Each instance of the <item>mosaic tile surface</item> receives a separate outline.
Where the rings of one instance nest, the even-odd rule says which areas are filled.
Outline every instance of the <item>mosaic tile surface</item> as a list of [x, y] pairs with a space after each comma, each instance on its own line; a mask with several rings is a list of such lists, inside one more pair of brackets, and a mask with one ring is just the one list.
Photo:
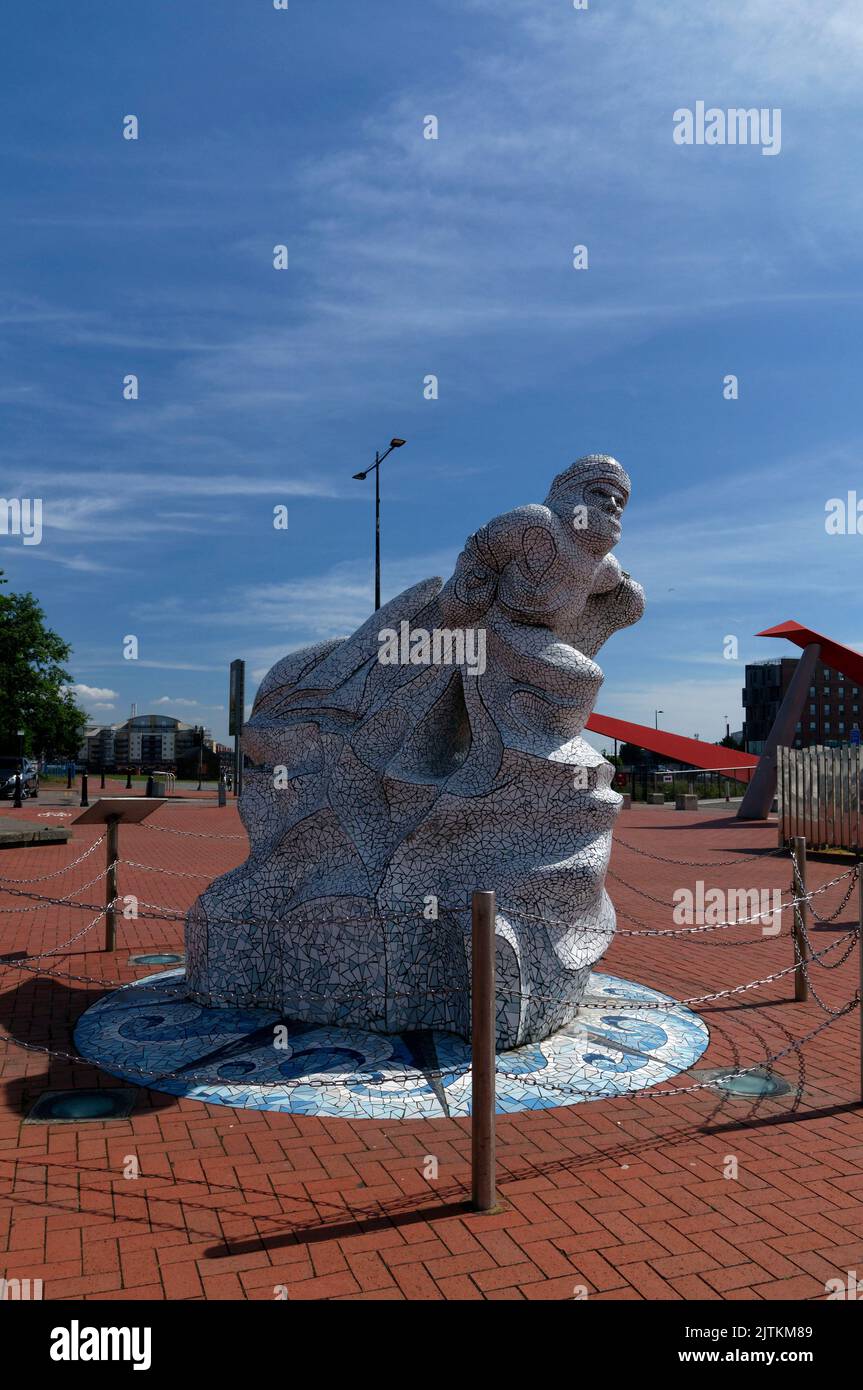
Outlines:
[[[470, 1051], [467, 1043], [455, 1035], [431, 1029], [407, 1030], [394, 1035], [356, 1028], [287, 1021], [285, 1047], [273, 1045], [286, 1021], [276, 1011], [211, 1009], [189, 1001], [183, 972], [175, 969], [133, 983], [100, 1000], [80, 1018], [74, 1037], [80, 1053], [113, 1075], [159, 1091], [212, 1104], [324, 1116], [390, 1119], [469, 1115], [470, 1111]], [[669, 1000], [649, 987], [593, 972], [576, 1018], [550, 1038], [498, 1054], [498, 1112], [548, 1108], [642, 1089], [688, 1069], [704, 1052], [710, 1035], [704, 1022], [678, 1003], [667, 1009], [631, 1007], [634, 1000]]]
[[[262, 682], [242, 737], [250, 761], [239, 809], [250, 838], [249, 860], [211, 883], [189, 912], [186, 928], [187, 973], [194, 999], [205, 1005], [270, 1007], [293, 1019], [387, 1033], [436, 1028], [469, 1037], [470, 895], [485, 886], [497, 891], [497, 1038], [502, 1048], [543, 1040], [573, 1018], [591, 970], [612, 938], [616, 914], [604, 886], [613, 826], [621, 801], [610, 785], [614, 770], [581, 736], [604, 676], [593, 658], [608, 637], [642, 617], [644, 593], [613, 557], [631, 481], [618, 462], [602, 454], [580, 459], [554, 479], [544, 504], [523, 506], [493, 519], [468, 539], [450, 580], [427, 579], [396, 597], [350, 637], [295, 651], [276, 664]], [[404, 629], [410, 632], [483, 633], [485, 666], [444, 659], [382, 665], [380, 634]], [[430, 896], [439, 904], [436, 921], [423, 912]]]

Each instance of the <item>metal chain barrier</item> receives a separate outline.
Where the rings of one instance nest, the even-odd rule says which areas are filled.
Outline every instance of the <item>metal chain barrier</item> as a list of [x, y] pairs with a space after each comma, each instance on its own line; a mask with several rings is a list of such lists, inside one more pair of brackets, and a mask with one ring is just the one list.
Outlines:
[[[856, 1007], [858, 1001], [855, 995], [855, 1000], [777, 1053], [762, 1061], [686, 1087], [672, 1087], [657, 1093], [663, 1096], [712, 1090], [726, 1086], [729, 1079], [769, 1068], [793, 1051], [798, 1051], [812, 1039]], [[605, 1090], [585, 1091], [520, 1072], [511, 1072], [495, 1068], [495, 1076], [563, 1094], [573, 1094], [582, 1100], [593, 1098], [622, 1098]], [[173, 1080], [188, 1083], [215, 1084], [212, 1074], [201, 1074], [190, 1071], [168, 1072], [152, 1068], [146, 1069], [125, 1062], [121, 1070], [124, 1077], [130, 1073], [142, 1077], [145, 1082]], [[25, 1041], [7, 1033], [3, 1038], [6, 1043], [68, 1063], [98, 1068], [99, 1064], [67, 1051]], [[425, 1089], [430, 1078], [451, 1078], [468, 1075], [471, 1065], [466, 1061], [462, 1068], [452, 1065], [424, 1070], [415, 1077], [399, 1076], [399, 1084], [407, 1088]], [[327, 1074], [321, 1085], [346, 1084], [375, 1088], [376, 1084], [368, 1074], [344, 1072]], [[259, 1081], [254, 1084], [262, 1089], [304, 1087], [314, 1084], [308, 1076], [294, 1078], [281, 1077], [277, 1082]], [[664, 1082], [660, 1080], [638, 1091], [638, 1096], [647, 1095]]]
[[181, 830], [174, 827], [154, 825], [147, 821], [142, 821], [141, 826], [144, 830], [162, 833], [169, 833], [187, 837], [205, 838], [219, 840], [246, 841], [248, 837], [244, 835], [226, 835], [209, 832], [201, 832]]
[[103, 833], [77, 858], [60, 868], [43, 875], [26, 878], [10, 878], [6, 876], [0, 876], [0, 890], [4, 889], [3, 885], [7, 883], [22, 884], [30, 884], [42, 882], [67, 872], [85, 860], [106, 839]]
[[[753, 862], [753, 855], [748, 855], [724, 860], [704, 861], [694, 861], [673, 859], [665, 857], [637, 847], [622, 839], [619, 835], [615, 834], [613, 841], [614, 845], [620, 845], [634, 853], [663, 863], [691, 867], [704, 867], [711, 868]], [[775, 857], [784, 853], [784, 848], [779, 848], [759, 854], [758, 858], [764, 858]]]
[[81, 903], [72, 901], [75, 895], [105, 878], [111, 868], [115, 866], [117, 861], [113, 865], [107, 866], [94, 878], [74, 889], [64, 898], [44, 897], [40, 895], [20, 890], [2, 888], [3, 892], [18, 897], [34, 898], [38, 899], [37, 905], [32, 907], [0, 907], [0, 913], [7, 914], [34, 912], [39, 911], [41, 907], [49, 905], [96, 909], [97, 904]]

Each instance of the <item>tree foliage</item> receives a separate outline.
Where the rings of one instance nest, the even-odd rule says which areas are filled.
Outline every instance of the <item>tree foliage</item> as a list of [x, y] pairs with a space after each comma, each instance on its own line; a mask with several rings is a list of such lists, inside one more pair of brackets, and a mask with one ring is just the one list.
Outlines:
[[[15, 754], [18, 750], [18, 730], [25, 731], [25, 752], [37, 756], [45, 754], [63, 757], [76, 755], [87, 723], [87, 716], [77, 705], [68, 687], [71, 677], [64, 665], [72, 651], [69, 644], [47, 626], [42, 608], [31, 593], [4, 593], [0, 590], [0, 753]], [[0, 586], [7, 583], [0, 570]]]

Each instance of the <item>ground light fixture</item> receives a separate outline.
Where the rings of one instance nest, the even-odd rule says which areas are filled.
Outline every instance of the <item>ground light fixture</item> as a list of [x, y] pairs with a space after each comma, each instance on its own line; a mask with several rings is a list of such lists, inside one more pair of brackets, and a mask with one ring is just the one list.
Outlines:
[[773, 1098], [789, 1094], [792, 1088], [784, 1079], [773, 1072], [764, 1068], [754, 1068], [742, 1072], [732, 1069], [707, 1071], [702, 1073], [702, 1079], [711, 1081], [717, 1090], [733, 1098], [754, 1100]]
[[43, 1123], [67, 1123], [100, 1122], [127, 1118], [132, 1114], [138, 1093], [122, 1086], [102, 1089], [72, 1089], [64, 1091], [46, 1091], [41, 1094], [25, 1118], [24, 1124]]
[[148, 966], [175, 965], [183, 963], [185, 959], [184, 954], [173, 952], [152, 952], [154, 953], [139, 954], [129, 957], [128, 964], [136, 966]]

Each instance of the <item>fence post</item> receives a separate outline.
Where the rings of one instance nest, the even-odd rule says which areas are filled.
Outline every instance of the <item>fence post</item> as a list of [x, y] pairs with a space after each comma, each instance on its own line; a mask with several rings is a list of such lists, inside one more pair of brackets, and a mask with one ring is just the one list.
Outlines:
[[117, 815], [108, 815], [106, 822], [107, 865], [106, 884], [106, 916], [105, 951], [115, 950], [116, 939], [114, 902], [117, 896], [117, 876], [116, 863], [119, 851], [118, 825], [121, 818]]
[[[805, 934], [807, 905], [804, 901], [794, 906], [793, 913], [792, 935], [794, 950], [794, 958], [798, 965], [794, 973], [794, 1002], [805, 1002], [808, 998], [808, 987], [802, 964], [806, 959]], [[806, 893], [806, 838], [802, 836], [792, 837], [791, 845], [793, 856], [792, 895], [794, 899], [804, 897]]]
[[863, 1105], [863, 860], [857, 860], [858, 874], [858, 921], [859, 925], [858, 944], [858, 986], [859, 990], [858, 1017], [860, 1052], [860, 1100]]
[[472, 1207], [479, 1211], [492, 1211], [496, 1205], [495, 1170], [495, 1127], [496, 1107], [495, 1084], [495, 942], [496, 896], [494, 891], [478, 890], [472, 894], [472, 996], [471, 1152], [472, 1160]]

